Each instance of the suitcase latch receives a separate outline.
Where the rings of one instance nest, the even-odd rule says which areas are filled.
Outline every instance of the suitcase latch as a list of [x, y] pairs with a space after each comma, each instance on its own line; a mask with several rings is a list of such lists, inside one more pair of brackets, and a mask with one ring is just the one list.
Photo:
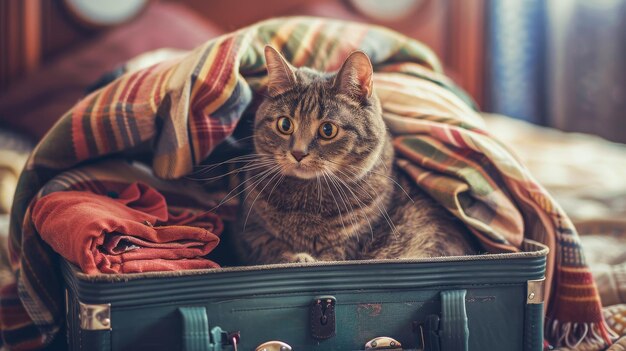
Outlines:
[[79, 312], [80, 328], [83, 330], [111, 330], [111, 319], [110, 312], [111, 304], [86, 304], [79, 301]]
[[336, 321], [335, 312], [336, 298], [332, 296], [321, 296], [314, 298], [310, 308], [310, 328], [312, 337], [319, 340], [329, 339], [336, 335]]
[[289, 345], [283, 342], [279, 341], [268, 341], [258, 346], [255, 350], [256, 351], [292, 351], [292, 347]]
[[378, 337], [373, 339], [366, 343], [365, 347], [365, 351], [389, 350], [398, 351], [403, 351], [401, 343], [394, 339], [389, 337]]

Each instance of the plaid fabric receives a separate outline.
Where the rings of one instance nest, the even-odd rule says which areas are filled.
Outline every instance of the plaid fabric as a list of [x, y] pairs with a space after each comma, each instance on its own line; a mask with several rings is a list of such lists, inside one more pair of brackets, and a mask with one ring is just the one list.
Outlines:
[[[33, 230], [27, 207], [39, 190], [53, 177], [84, 162], [115, 154], [131, 157], [148, 150], [152, 159], [152, 172], [161, 179], [176, 179], [188, 174], [209, 155], [219, 142], [232, 133], [243, 112], [264, 88], [265, 78], [263, 47], [269, 43], [277, 48], [296, 66], [309, 66], [322, 71], [336, 71], [350, 52], [359, 48], [369, 55], [377, 72], [374, 83], [381, 100], [387, 125], [395, 135], [394, 144], [400, 157], [399, 164], [432, 196], [466, 223], [489, 252], [518, 251], [524, 236], [542, 242], [551, 248], [548, 263], [548, 331], [555, 343], [563, 336], [609, 342], [609, 332], [601, 315], [599, 298], [590, 273], [585, 264], [575, 229], [561, 209], [500, 142], [490, 137], [482, 122], [465, 97], [441, 72], [440, 64], [430, 50], [420, 43], [380, 27], [316, 18], [296, 17], [266, 21], [210, 41], [182, 57], [128, 73], [82, 100], [63, 117], [35, 149], [20, 179], [12, 213], [10, 246], [20, 302], [29, 317], [19, 319], [20, 324], [3, 317], [3, 334], [24, 335], [4, 340], [12, 345], [27, 345], [38, 337], [42, 344], [48, 343], [57, 331], [63, 310], [53, 255]], [[98, 179], [106, 169], [94, 170], [89, 178]]]

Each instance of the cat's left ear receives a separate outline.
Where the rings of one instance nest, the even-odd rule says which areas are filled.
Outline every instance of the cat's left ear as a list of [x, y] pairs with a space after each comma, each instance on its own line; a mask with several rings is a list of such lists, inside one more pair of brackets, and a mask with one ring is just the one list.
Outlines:
[[373, 68], [368, 56], [363, 51], [355, 51], [345, 60], [335, 79], [335, 86], [339, 93], [342, 93], [362, 101], [370, 97], [373, 89], [373, 82], [372, 78], [373, 74]]
[[292, 89], [296, 81], [294, 70], [278, 51], [268, 44], [264, 50], [268, 75], [268, 92], [270, 96], [274, 97]]

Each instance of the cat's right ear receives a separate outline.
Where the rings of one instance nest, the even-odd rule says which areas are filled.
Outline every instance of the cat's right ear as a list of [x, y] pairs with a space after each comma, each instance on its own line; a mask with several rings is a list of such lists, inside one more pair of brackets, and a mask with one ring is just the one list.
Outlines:
[[335, 81], [335, 88], [341, 93], [354, 98], [358, 100], [363, 101], [371, 97], [373, 88], [373, 82], [372, 78], [373, 74], [373, 68], [369, 57], [362, 51], [355, 51], [346, 59], [336, 76]]
[[278, 51], [268, 44], [264, 50], [268, 75], [268, 92], [270, 96], [274, 97], [292, 89], [296, 81], [294, 70]]

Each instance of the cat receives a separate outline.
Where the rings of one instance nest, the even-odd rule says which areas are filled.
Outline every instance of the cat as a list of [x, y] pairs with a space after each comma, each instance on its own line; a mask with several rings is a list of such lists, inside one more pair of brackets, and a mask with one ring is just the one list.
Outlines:
[[268, 75], [267, 94], [257, 109], [254, 121], [253, 141], [257, 163], [246, 172], [246, 190], [235, 240], [239, 256], [246, 264], [260, 264], [368, 259], [413, 258], [476, 254], [469, 232], [460, 222], [415, 185], [395, 164], [391, 138], [383, 120], [380, 103], [373, 89], [373, 68], [368, 56], [359, 50], [350, 54], [337, 73], [322, 73], [306, 67], [294, 68], [272, 46], [265, 46], [265, 53]]

